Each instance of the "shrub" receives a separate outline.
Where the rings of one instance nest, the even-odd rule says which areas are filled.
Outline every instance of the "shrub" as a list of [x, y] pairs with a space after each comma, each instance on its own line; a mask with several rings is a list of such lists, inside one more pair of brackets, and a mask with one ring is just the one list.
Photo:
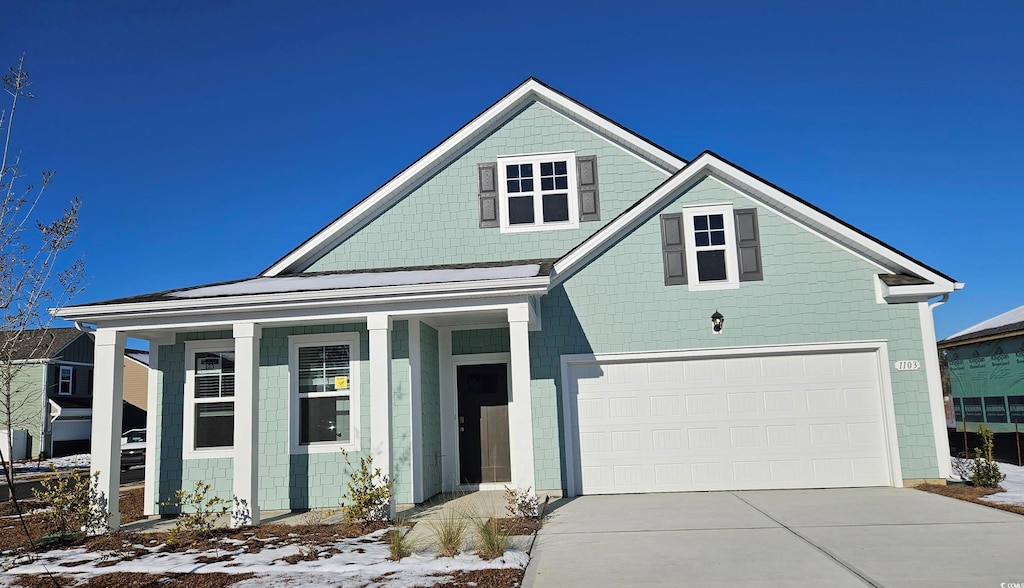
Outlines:
[[966, 452], [961, 452], [955, 456], [951, 457], [951, 462], [953, 473], [957, 475], [961, 480], [966, 481], [973, 479], [974, 467], [974, 461], [970, 458], [968, 453]]
[[996, 488], [1005, 477], [1000, 471], [998, 464], [995, 460], [993, 455], [994, 447], [992, 431], [984, 425], [979, 425], [979, 435], [981, 439], [981, 447], [975, 449], [974, 470], [971, 480], [974, 486]]
[[461, 517], [452, 509], [448, 508], [436, 519], [431, 523], [430, 531], [438, 550], [439, 557], [453, 557], [461, 552], [466, 539], [468, 528], [468, 523], [466, 519]]
[[184, 489], [180, 489], [175, 492], [174, 499], [166, 501], [162, 504], [179, 509], [180, 513], [168, 536], [168, 542], [176, 542], [180, 536], [184, 536], [192, 540], [207, 536], [212, 532], [216, 518], [228, 511], [228, 501], [215, 496], [207, 497], [211, 486], [201, 481], [197, 481], [193, 491], [187, 493]]
[[503, 555], [509, 545], [509, 537], [497, 519], [492, 518], [486, 519], [478, 518], [474, 520], [474, 524], [477, 534], [477, 554], [482, 558], [486, 560], [494, 559]]
[[409, 535], [411, 528], [399, 520], [385, 535], [385, 540], [388, 545], [390, 554], [389, 558], [397, 562], [413, 553], [414, 545]]
[[108, 502], [104, 493], [99, 490], [98, 480], [99, 471], [89, 476], [74, 470], [66, 474], [59, 473], [55, 466], [51, 466], [52, 473], [41, 481], [41, 489], [32, 489], [35, 498], [48, 504], [50, 508], [41, 512], [40, 516], [53, 534], [63, 539], [80, 532], [99, 533], [107, 531], [109, 514], [107, 508]]
[[[347, 522], [356, 522], [379, 521], [390, 519], [390, 505], [392, 489], [392, 484], [388, 477], [382, 474], [380, 468], [374, 468], [372, 456], [368, 455], [359, 459], [359, 468], [351, 474], [347, 492], [342, 497], [342, 514]], [[351, 467], [347, 453], [342, 449], [346, 462]]]
[[530, 519], [539, 517], [539, 499], [529, 486], [527, 489], [513, 488], [506, 486], [504, 495], [506, 503], [506, 510], [511, 517], [519, 519]]

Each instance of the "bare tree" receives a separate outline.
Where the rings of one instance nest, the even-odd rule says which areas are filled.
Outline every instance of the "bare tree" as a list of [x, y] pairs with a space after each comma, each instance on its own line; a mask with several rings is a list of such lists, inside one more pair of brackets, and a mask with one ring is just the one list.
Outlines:
[[[27, 365], [22, 358], [47, 357], [53, 350], [54, 338], [46, 335], [52, 321], [47, 306], [62, 306], [81, 290], [84, 273], [84, 261], [80, 256], [70, 261], [65, 260], [78, 233], [80, 201], [76, 196], [53, 221], [45, 222], [36, 219], [36, 209], [54, 176], [54, 171], [44, 171], [38, 184], [27, 183], [20, 167], [22, 157], [13, 154], [11, 143], [13, 123], [18, 106], [34, 96], [27, 90], [31, 86], [23, 55], [2, 79], [3, 90], [11, 97], [10, 110], [0, 111], [0, 131], [3, 137], [3, 150], [0, 165], [0, 307], [0, 419], [0, 430], [7, 429], [7, 455], [13, 457], [13, 432], [15, 427], [38, 424], [41, 414], [26, 409], [26, 402], [39, 409], [41, 390], [20, 391], [19, 376]], [[11, 498], [18, 512], [13, 464], [0, 455], [0, 461]], [[29, 532], [23, 520], [22, 525], [27, 536]]]

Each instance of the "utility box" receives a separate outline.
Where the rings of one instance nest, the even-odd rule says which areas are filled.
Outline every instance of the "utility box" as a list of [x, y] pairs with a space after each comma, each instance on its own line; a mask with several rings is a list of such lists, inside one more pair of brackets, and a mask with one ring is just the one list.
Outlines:
[[28, 449], [29, 445], [28, 430], [24, 429], [17, 429], [13, 431], [13, 459], [8, 453], [8, 441], [9, 431], [6, 430], [0, 431], [0, 451], [7, 462], [23, 460], [28, 459]]

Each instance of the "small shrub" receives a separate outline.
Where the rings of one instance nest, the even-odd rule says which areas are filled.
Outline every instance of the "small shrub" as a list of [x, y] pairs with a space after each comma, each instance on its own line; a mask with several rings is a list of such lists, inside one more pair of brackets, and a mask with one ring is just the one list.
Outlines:
[[504, 495], [506, 503], [506, 510], [511, 517], [518, 519], [532, 519], [539, 517], [539, 499], [530, 486], [526, 489], [512, 488], [506, 486]]
[[442, 513], [437, 519], [431, 522], [430, 531], [440, 557], [453, 557], [459, 554], [464, 546], [468, 529], [468, 523], [466, 519], [461, 517], [453, 510], [449, 508]]
[[[373, 457], [368, 455], [359, 459], [359, 468], [351, 474], [347, 492], [342, 497], [342, 514], [347, 522], [358, 522], [381, 521], [390, 519], [390, 505], [392, 490], [392, 484], [388, 477], [382, 474], [380, 468], [373, 468]], [[351, 467], [346, 451], [342, 450], [347, 464]]]
[[233, 496], [232, 500], [234, 505], [230, 513], [231, 526], [234, 528], [247, 527], [252, 525], [252, 513], [247, 500]]
[[1001, 473], [998, 464], [994, 458], [993, 432], [984, 425], [979, 425], [979, 435], [981, 439], [981, 447], [975, 449], [974, 469], [971, 481], [975, 486], [993, 488], [998, 487], [1000, 482], [1005, 479], [1005, 475]]
[[488, 519], [478, 518], [473, 520], [477, 535], [477, 553], [482, 559], [489, 560], [502, 556], [509, 546], [509, 537], [497, 519], [491, 518]]
[[108, 502], [104, 493], [100, 491], [98, 482], [99, 472], [93, 473], [90, 477], [75, 470], [62, 475], [55, 467], [51, 465], [52, 473], [41, 481], [41, 489], [32, 489], [36, 499], [49, 504], [50, 508], [40, 512], [40, 516], [50, 529], [51, 533], [63, 539], [80, 532], [101, 533], [108, 530], [109, 513], [107, 509]]
[[967, 452], [961, 452], [956, 456], [951, 457], [951, 462], [953, 473], [959, 477], [963, 481], [967, 481], [973, 479], [974, 467], [974, 461], [969, 456]]
[[411, 555], [414, 549], [414, 545], [409, 535], [412, 528], [400, 521], [395, 524], [385, 535], [385, 540], [388, 545], [390, 554], [389, 559], [395, 561], [399, 561], [403, 558]]
[[197, 481], [193, 491], [187, 492], [183, 489], [176, 490], [173, 500], [164, 501], [163, 505], [178, 508], [180, 513], [168, 536], [168, 542], [173, 543], [183, 536], [195, 541], [200, 538], [208, 536], [212, 531], [217, 517], [227, 512], [228, 508], [228, 501], [215, 496], [207, 497], [211, 486], [201, 481]]
[[327, 521], [334, 515], [336, 511], [332, 509], [320, 509], [316, 510], [311, 510], [303, 515], [301, 518], [303, 524], [314, 527], [322, 527], [328, 525]]

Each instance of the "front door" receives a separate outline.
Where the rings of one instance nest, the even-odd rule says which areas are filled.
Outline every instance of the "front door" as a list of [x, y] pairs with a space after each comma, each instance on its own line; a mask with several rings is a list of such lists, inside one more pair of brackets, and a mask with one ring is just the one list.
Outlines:
[[508, 393], [507, 364], [463, 365], [457, 367], [460, 473], [460, 484], [473, 484], [511, 481], [508, 417]]

